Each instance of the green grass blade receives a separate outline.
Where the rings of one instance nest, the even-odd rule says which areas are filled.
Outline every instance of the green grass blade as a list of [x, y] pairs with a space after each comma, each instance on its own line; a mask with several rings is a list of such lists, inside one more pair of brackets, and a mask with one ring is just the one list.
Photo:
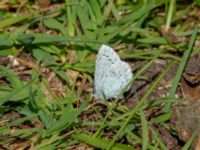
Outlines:
[[[96, 39], [92, 39], [80, 37], [75, 36], [75, 37], [66, 36], [54, 35], [50, 35], [38, 33], [33, 33], [35, 34], [30, 34], [34, 36], [34, 39], [33, 44], [45, 43], [60, 42], [78, 42], [93, 43], [97, 43], [102, 44], [103, 42], [95, 40]], [[23, 36], [22, 34], [21, 36]]]
[[[180, 80], [186, 64], [190, 56], [193, 46], [193, 44], [194, 44], [198, 29], [197, 27], [195, 28], [189, 43], [187, 50], [185, 50], [182, 58], [178, 68], [177, 72], [173, 81], [173, 83], [168, 95], [169, 99], [170, 98], [174, 97], [175, 94]], [[170, 104], [166, 104], [168, 105], [165, 105], [164, 110], [165, 112], [169, 112], [170, 108]]]
[[149, 138], [148, 131], [148, 124], [143, 111], [141, 109], [140, 114], [140, 116], [142, 128], [142, 150], [147, 150], [148, 148], [148, 136]]
[[48, 19], [44, 20], [44, 22], [45, 26], [51, 29], [54, 29], [59, 31], [64, 35], [66, 35], [66, 29], [63, 24], [58, 21], [59, 20], [54, 19], [50, 18], [52, 19]]
[[2, 75], [7, 78], [7, 79], [10, 83], [12, 88], [19, 88], [23, 86], [24, 85], [23, 82], [20, 81], [19, 77], [14, 74], [14, 72], [11, 72], [13, 71], [1, 65], [0, 66], [0, 75]]
[[[80, 141], [91, 145], [97, 148], [103, 149], [107, 149], [109, 147], [110, 141], [94, 137], [84, 134], [74, 134], [71, 136], [75, 139]], [[113, 145], [113, 146], [111, 150], [134, 150], [134, 148], [133, 148], [130, 146], [129, 146], [122, 144], [117, 144]]]
[[24, 16], [19, 16], [11, 18], [5, 19], [1, 21], [0, 22], [0, 29], [3, 29], [4, 28], [12, 25], [23, 21], [26, 19], [30, 18], [32, 15], [32, 14]]
[[2, 106], [5, 102], [10, 101], [21, 101], [28, 98], [29, 94], [29, 90], [28, 87], [33, 83], [36, 78], [38, 78], [39, 74], [38, 76], [36, 76], [26, 84], [21, 87], [13, 89], [12, 91], [7, 93], [5, 96], [1, 97], [0, 98], [0, 106]]
[[6, 32], [2, 34], [0, 34], [0, 46], [3, 46], [1, 47], [6, 46], [12, 46], [13, 45], [13, 41], [11, 37], [11, 34]]
[[142, 105], [143, 105], [147, 98], [153, 90], [159, 83], [160, 81], [167, 73], [171, 68], [173, 66], [174, 62], [172, 61], [161, 74], [156, 80], [150, 88], [145, 94], [141, 100], [139, 102], [135, 108], [131, 111], [130, 112], [129, 116], [128, 117], [120, 128], [117, 133], [113, 139], [111, 144], [109, 148], [111, 148], [114, 143], [122, 132], [128, 123], [132, 118], [135, 113], [139, 110]]
[[48, 131], [48, 134], [54, 134], [59, 132], [64, 129], [65, 129], [71, 125], [77, 118], [80, 114], [81, 113], [82, 113], [86, 106], [86, 103], [82, 103], [80, 107], [75, 109], [71, 107], [74, 107], [70, 105], [72, 105], [72, 103], [69, 103], [67, 107], [62, 113], [61, 117], [60, 118], [56, 123], [56, 124], [51, 127]]
[[175, 8], [176, 4], [176, 0], [171, 0], [167, 3], [169, 3], [169, 10], [168, 11], [166, 25], [165, 30], [168, 31], [168, 28], [169, 30], [171, 24], [172, 18]]

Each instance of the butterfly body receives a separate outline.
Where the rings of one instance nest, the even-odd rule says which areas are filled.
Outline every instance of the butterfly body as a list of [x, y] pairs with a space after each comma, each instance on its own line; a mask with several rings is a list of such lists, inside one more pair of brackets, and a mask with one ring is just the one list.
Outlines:
[[[102, 45], [98, 53], [96, 63], [95, 73], [94, 90], [94, 95], [95, 99], [105, 98], [104, 97], [104, 95], [107, 99], [112, 98], [117, 98], [122, 91], [125, 87], [130, 81], [131, 80], [133, 75], [130, 67], [127, 63], [122, 61], [114, 50], [108, 46], [104, 45]], [[130, 87], [127, 88], [127, 89], [128, 90]]]

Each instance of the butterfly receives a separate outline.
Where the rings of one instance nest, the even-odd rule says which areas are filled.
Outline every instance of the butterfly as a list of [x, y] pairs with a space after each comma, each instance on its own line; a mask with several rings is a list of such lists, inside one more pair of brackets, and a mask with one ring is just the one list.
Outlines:
[[[117, 53], [110, 47], [106, 45], [102, 45], [99, 50], [97, 56], [95, 69], [94, 82], [94, 98], [96, 99], [100, 99], [104, 98], [108, 99], [113, 98], [121, 98], [123, 97], [118, 97], [127, 85], [131, 80], [133, 76], [131, 69], [131, 68], [127, 62], [121, 61], [121, 60]], [[125, 90], [127, 91], [130, 87], [130, 86]]]

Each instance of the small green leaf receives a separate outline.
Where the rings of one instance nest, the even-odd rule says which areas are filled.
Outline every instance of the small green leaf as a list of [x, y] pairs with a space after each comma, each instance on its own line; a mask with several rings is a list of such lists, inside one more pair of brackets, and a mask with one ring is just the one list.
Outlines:
[[53, 18], [49, 19], [45, 19], [44, 22], [45, 26], [46, 26], [51, 29], [55, 29], [59, 31], [63, 34], [65, 35], [67, 30], [66, 29], [63, 24], [62, 24], [58, 21], [55, 19], [51, 19]]
[[44, 62], [46, 64], [52, 64], [54, 61], [55, 63], [55, 61], [52, 55], [51, 55], [47, 52], [40, 49], [33, 49], [33, 55], [40, 63], [41, 61]]
[[31, 34], [20, 34], [22, 35], [18, 35], [16, 39], [17, 40], [21, 43], [27, 45], [27, 44], [31, 44], [33, 42], [34, 38], [35, 37]]
[[11, 33], [6, 33], [8, 32], [1, 34], [0, 35], [0, 46], [12, 46], [13, 45], [13, 41], [11, 37]]
[[67, 129], [77, 118], [80, 114], [85, 109], [86, 105], [86, 103], [82, 103], [80, 107], [75, 109], [73, 108], [72, 103], [68, 103], [67, 108], [65, 108], [65, 109], [62, 113], [62, 114], [60, 118], [56, 123], [56, 124], [51, 127], [48, 131], [49, 134], [57, 133], [63, 130], [63, 129]]
[[0, 74], [7, 78], [7, 80], [12, 84], [10, 85], [14, 88], [19, 88], [23, 86], [23, 84], [20, 80], [14, 73], [15, 72], [13, 72], [9, 69], [5, 67], [2, 65], [0, 65]]

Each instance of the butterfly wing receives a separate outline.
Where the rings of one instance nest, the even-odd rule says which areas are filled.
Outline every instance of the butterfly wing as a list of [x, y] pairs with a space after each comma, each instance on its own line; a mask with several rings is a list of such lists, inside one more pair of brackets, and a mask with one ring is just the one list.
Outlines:
[[[117, 62], [113, 64], [112, 64], [107, 72], [104, 76], [102, 80], [105, 84], [103, 84], [102, 90], [104, 94], [105, 94], [107, 98], [117, 98], [122, 91], [123, 89], [124, 91], [125, 86], [129, 83], [132, 78], [132, 72], [130, 66], [126, 63], [122, 61], [118, 62]], [[130, 86], [126, 89], [128, 90], [130, 87]]]
[[113, 49], [108, 46], [104, 45], [103, 44], [99, 50], [96, 61], [95, 73], [94, 90], [94, 95], [95, 99], [103, 98], [102, 91], [103, 84], [106, 79], [105, 77], [104, 77], [107, 71], [105, 70], [108, 70], [110, 65], [116, 61], [119, 61], [120, 59], [118, 55], [113, 51]]
[[132, 78], [132, 74], [130, 66], [126, 63], [120, 60], [119, 56], [117, 54], [113, 49], [108, 46], [104, 45], [102, 45], [98, 53], [96, 63], [95, 73], [94, 90], [94, 95], [95, 99], [103, 98], [103, 94], [108, 98], [117, 97], [118, 95]]

